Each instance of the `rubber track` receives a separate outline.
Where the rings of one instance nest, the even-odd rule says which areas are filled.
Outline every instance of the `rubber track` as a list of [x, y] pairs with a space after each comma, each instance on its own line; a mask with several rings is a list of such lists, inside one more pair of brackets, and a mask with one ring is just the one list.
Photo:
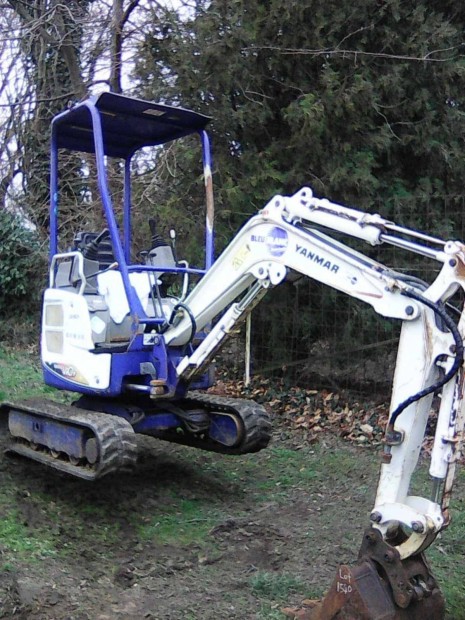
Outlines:
[[210, 451], [226, 454], [237, 455], [257, 452], [267, 447], [271, 437], [272, 425], [266, 409], [261, 405], [251, 400], [223, 397], [211, 394], [191, 392], [178, 404], [187, 408], [199, 406], [211, 412], [223, 412], [234, 415], [239, 419], [242, 430], [239, 444], [232, 447], [224, 446], [207, 438], [194, 435], [181, 434], [170, 431], [166, 431], [157, 436], [161, 439]]
[[93, 480], [118, 471], [127, 471], [133, 469], [137, 460], [137, 446], [133, 429], [127, 421], [116, 416], [100, 412], [88, 411], [50, 401], [37, 399], [13, 403], [3, 403], [0, 409], [0, 414], [5, 417], [11, 409], [17, 410], [54, 420], [58, 422], [91, 430], [98, 442], [99, 459], [95, 465], [73, 465], [68, 461], [53, 458], [47, 449], [33, 450], [25, 440], [17, 439], [10, 435], [6, 451], [11, 451], [35, 460], [59, 470], [87, 480]]

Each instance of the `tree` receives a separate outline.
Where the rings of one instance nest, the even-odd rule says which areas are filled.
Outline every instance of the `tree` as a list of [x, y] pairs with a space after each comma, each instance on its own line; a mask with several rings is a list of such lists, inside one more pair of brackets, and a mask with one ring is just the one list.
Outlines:
[[[423, 0], [415, 3], [387, 0], [353, 2], [330, 0], [235, 0], [196, 1], [194, 10], [180, 21], [174, 12], [157, 21], [142, 45], [135, 72], [141, 95], [191, 106], [211, 116], [215, 150], [215, 178], [220, 247], [229, 240], [240, 224], [275, 193], [292, 193], [305, 184], [312, 186], [316, 194], [386, 216], [402, 224], [443, 237], [456, 236], [453, 223], [457, 198], [462, 202], [465, 63], [463, 38], [465, 8], [453, 1]], [[279, 338], [290, 345], [328, 337], [351, 346], [373, 331], [363, 329], [368, 313], [360, 314], [359, 305], [342, 302], [349, 308], [343, 319], [329, 323], [327, 309], [334, 306], [331, 292], [311, 284], [301, 285], [295, 322], [282, 323], [278, 298], [274, 315], [273, 301], [265, 309], [262, 320], [279, 326]], [[190, 154], [178, 151], [179, 170]], [[274, 342], [267, 350], [271, 357], [278, 348]], [[293, 290], [275, 294], [296, 298]], [[265, 337], [269, 342], [270, 329], [265, 329]]]
[[36, 276], [37, 266], [37, 261], [41, 261], [41, 266], [45, 269], [45, 262], [41, 260], [39, 241], [35, 232], [26, 228], [19, 217], [0, 209], [0, 314], [2, 320], [11, 318], [13, 308], [16, 314], [22, 312], [25, 316], [38, 309], [39, 299], [40, 282]]
[[[11, 0], [3, 6], [4, 12], [0, 20], [4, 61], [7, 68], [0, 89], [4, 121], [1, 139], [5, 147], [1, 163], [0, 200], [15, 211], [21, 210], [38, 228], [42, 236], [46, 237], [48, 226], [50, 121], [55, 115], [92, 92], [109, 88], [117, 92], [122, 92], [122, 79], [123, 51], [128, 51], [126, 36], [135, 36], [136, 30], [131, 20], [141, 0], [115, 0], [111, 1], [75, 0], [65, 3], [54, 0], [33, 0], [27, 3], [17, 0]], [[63, 221], [71, 228], [91, 225], [99, 219], [95, 188], [91, 179], [92, 162], [90, 158], [73, 156], [64, 159], [60, 174], [64, 208]], [[124, 31], [129, 27], [129, 35]]]
[[[145, 41], [136, 67], [141, 93], [149, 98], [162, 97], [191, 106], [213, 116], [219, 205], [234, 227], [246, 216], [261, 206], [273, 192], [292, 192], [307, 183], [318, 193], [368, 209], [381, 202], [387, 206], [388, 215], [397, 215], [399, 199], [417, 201], [461, 192], [461, 155], [464, 144], [462, 136], [464, 65], [462, 34], [465, 21], [465, 11], [453, 2], [439, 3], [427, 0], [413, 5], [395, 0], [354, 2], [281, 0], [227, 2], [216, 0], [209, 2], [198, 1], [191, 19], [179, 20], [174, 13], [157, 22]], [[426, 221], [406, 214], [411, 223], [424, 228]]]
[[[19, 42], [16, 46], [16, 59], [20, 60], [23, 73], [17, 80], [23, 82], [20, 98], [11, 109], [10, 120], [15, 125], [14, 140], [14, 150], [18, 160], [17, 168], [22, 184], [22, 191], [13, 193], [20, 198], [29, 218], [41, 229], [47, 228], [48, 218], [48, 175], [49, 128], [51, 118], [69, 102], [79, 100], [84, 94], [86, 89], [80, 70], [80, 51], [82, 44], [82, 22], [89, 4], [89, 0], [78, 0], [65, 4], [52, 1], [46, 2], [37, 0], [28, 4], [14, 0], [10, 0], [11, 11], [9, 15], [19, 37]], [[73, 175], [77, 171], [74, 165]]]

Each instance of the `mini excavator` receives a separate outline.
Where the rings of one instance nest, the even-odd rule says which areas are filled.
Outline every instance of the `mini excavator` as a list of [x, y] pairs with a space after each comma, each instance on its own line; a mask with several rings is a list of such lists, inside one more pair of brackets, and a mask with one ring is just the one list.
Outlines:
[[[214, 215], [210, 145], [206, 127], [210, 119], [194, 111], [108, 93], [84, 100], [52, 120], [49, 282], [43, 297], [41, 356], [45, 384], [78, 394], [72, 406], [44, 400], [3, 403], [0, 411], [8, 426], [8, 450], [66, 473], [89, 480], [134, 467], [137, 455], [135, 437], [137, 433], [220, 453], [236, 455], [260, 451], [270, 442], [271, 424], [265, 408], [252, 401], [219, 397], [205, 392], [212, 384], [212, 360], [227, 338], [270, 290], [296, 272], [367, 303], [381, 316], [402, 321], [402, 325], [378, 489], [368, 528], [364, 533], [357, 564], [340, 567], [327, 597], [310, 613], [313, 620], [348, 619], [370, 620], [444, 618], [444, 600], [423, 553], [449, 523], [449, 503], [463, 435], [463, 342], [465, 326], [460, 294], [465, 287], [465, 244], [454, 240], [443, 240], [399, 226], [381, 217], [318, 198], [306, 186], [291, 196], [275, 196], [243, 226], [221, 255], [214, 261], [213, 226]], [[151, 221], [151, 246], [132, 263], [131, 197], [132, 157], [143, 147], [157, 147], [192, 134], [200, 136], [206, 196], [205, 263], [199, 268], [178, 259], [172, 245], [164, 240]], [[104, 231], [75, 231], [73, 249], [59, 248], [59, 157], [64, 150], [95, 157], [98, 187], [106, 222]], [[331, 231], [361, 240], [372, 246], [389, 244], [435, 261], [439, 266], [431, 283], [389, 268], [335, 239]], [[410, 489], [428, 422], [433, 396], [440, 400], [430, 464], [431, 490], [428, 498], [411, 494]], [[121, 218], [116, 217], [106, 168], [114, 158], [123, 164], [124, 186]], [[174, 296], [165, 282], [174, 278], [181, 282]]]

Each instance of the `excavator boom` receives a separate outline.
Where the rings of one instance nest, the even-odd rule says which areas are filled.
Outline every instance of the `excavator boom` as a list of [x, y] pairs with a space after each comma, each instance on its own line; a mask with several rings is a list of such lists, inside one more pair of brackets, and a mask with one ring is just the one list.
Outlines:
[[[177, 365], [178, 376], [189, 378], [208, 364], [222, 342], [267, 291], [282, 282], [289, 269], [323, 283], [369, 304], [380, 314], [403, 321], [393, 388], [390, 417], [385, 436], [381, 470], [375, 504], [370, 516], [371, 524], [364, 534], [357, 565], [351, 568], [341, 565], [330, 591], [321, 606], [309, 613], [308, 618], [319, 620], [363, 618], [373, 620], [429, 617], [438, 620], [444, 617], [444, 600], [423, 553], [449, 522], [449, 505], [456, 464], [460, 451], [464, 425], [463, 398], [463, 358], [464, 314], [451, 306], [458, 317], [452, 318], [445, 309], [456, 292], [465, 287], [465, 245], [456, 241], [446, 242], [400, 227], [381, 218], [315, 198], [307, 187], [292, 197], [273, 197], [260, 213], [248, 222], [185, 301], [200, 326], [215, 316], [220, 308], [231, 304], [196, 351]], [[338, 242], [314, 227], [314, 223], [359, 238], [374, 245], [388, 242], [441, 263], [441, 271], [430, 285], [394, 271]], [[417, 465], [434, 394], [441, 397], [430, 467], [431, 487], [429, 498], [410, 493], [411, 479]], [[181, 343], [189, 330], [189, 317], [183, 316], [166, 331], [167, 342]], [[232, 302], [246, 290], [239, 302]]]

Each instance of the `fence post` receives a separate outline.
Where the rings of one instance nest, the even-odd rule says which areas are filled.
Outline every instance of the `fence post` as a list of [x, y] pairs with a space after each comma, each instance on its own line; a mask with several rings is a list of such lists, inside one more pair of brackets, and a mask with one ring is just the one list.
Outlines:
[[246, 318], [246, 323], [245, 346], [245, 386], [247, 387], [250, 383], [250, 376], [251, 354], [251, 313], [249, 313]]

